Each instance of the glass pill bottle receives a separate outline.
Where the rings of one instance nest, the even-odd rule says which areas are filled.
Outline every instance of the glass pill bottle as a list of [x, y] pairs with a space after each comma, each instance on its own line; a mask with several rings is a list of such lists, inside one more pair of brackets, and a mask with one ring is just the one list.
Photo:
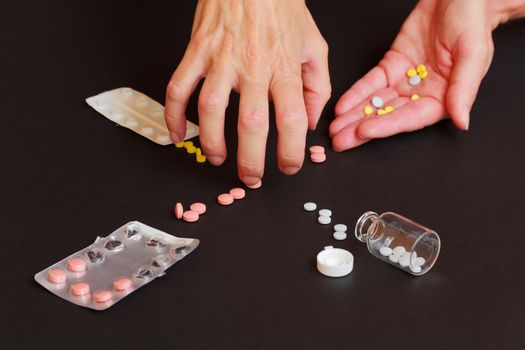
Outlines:
[[363, 214], [358, 220], [355, 229], [356, 238], [360, 241], [366, 243], [370, 252], [378, 258], [416, 276], [422, 275], [429, 271], [435, 263], [439, 255], [441, 244], [438, 234], [434, 231], [398, 214], [391, 212], [387, 212], [380, 215], [374, 212], [370, 211]]

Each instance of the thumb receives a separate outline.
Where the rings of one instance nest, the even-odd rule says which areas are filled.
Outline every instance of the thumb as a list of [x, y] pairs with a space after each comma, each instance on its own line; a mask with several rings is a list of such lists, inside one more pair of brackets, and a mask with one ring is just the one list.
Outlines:
[[491, 39], [487, 40], [480, 40], [475, 43], [469, 42], [463, 42], [458, 45], [456, 58], [450, 81], [449, 88], [447, 94], [447, 108], [453, 122], [459, 129], [468, 130], [470, 121], [470, 112], [478, 91], [481, 82], [487, 71], [491, 61], [493, 49]]

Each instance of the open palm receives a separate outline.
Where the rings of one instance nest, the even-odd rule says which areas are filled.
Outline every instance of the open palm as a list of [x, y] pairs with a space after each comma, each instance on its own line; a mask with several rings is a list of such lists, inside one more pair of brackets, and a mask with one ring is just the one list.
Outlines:
[[[333, 139], [334, 150], [341, 151], [356, 147], [372, 139], [388, 137], [403, 132], [414, 131], [435, 123], [449, 115], [458, 128], [467, 130], [469, 125], [469, 114], [480, 84], [490, 65], [493, 53], [493, 46], [491, 33], [496, 24], [485, 7], [476, 0], [421, 0], [402, 27], [391, 48], [378, 65], [352, 86], [338, 101], [335, 112], [336, 118], [330, 126], [330, 135]], [[394, 112], [380, 116], [375, 113], [366, 117], [362, 110], [367, 106], [371, 106], [372, 96], [380, 96], [385, 102], [385, 106], [393, 106]], [[429, 74], [418, 86], [411, 86], [408, 82], [407, 71], [421, 63], [425, 64]], [[418, 100], [411, 101], [412, 94], [420, 96]]]

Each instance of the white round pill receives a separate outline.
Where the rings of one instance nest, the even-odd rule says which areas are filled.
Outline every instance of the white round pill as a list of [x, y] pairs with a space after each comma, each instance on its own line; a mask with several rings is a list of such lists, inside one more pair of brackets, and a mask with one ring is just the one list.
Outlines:
[[337, 240], [343, 240], [347, 238], [347, 234], [345, 232], [339, 231], [335, 231], [333, 235], [333, 238]]
[[328, 209], [322, 209], [319, 211], [319, 215], [322, 216], [326, 216], [331, 217], [332, 213], [332, 211]]
[[400, 256], [401, 255], [406, 252], [406, 249], [402, 246], [396, 246], [393, 250], [393, 254], [396, 255]]
[[416, 265], [421, 266], [425, 264], [426, 260], [422, 257], [417, 257], [415, 264]]
[[334, 226], [334, 230], [337, 231], [342, 232], [346, 232], [347, 230], [347, 226], [343, 224], [337, 224]]
[[303, 205], [304, 210], [309, 211], [314, 211], [318, 208], [317, 207], [316, 203], [310, 202], [308, 202]]
[[125, 97], [129, 97], [132, 96], [133, 92], [131, 88], [122, 88], [121, 92]]
[[384, 104], [384, 100], [380, 97], [378, 96], [374, 96], [371, 101], [372, 105], [377, 108], [381, 108]]
[[115, 121], [119, 121], [123, 119], [123, 115], [122, 113], [118, 111], [113, 111], [113, 110], [109, 112], [110, 118], [111, 120]]
[[322, 215], [318, 217], [318, 221], [319, 223], [324, 225], [332, 223], [331, 222], [331, 218], [328, 216], [327, 216]]
[[384, 246], [380, 248], [379, 251], [382, 256], [388, 256], [392, 255], [393, 250], [389, 247]]
[[391, 254], [389, 257], [389, 260], [394, 263], [398, 263], [399, 262], [399, 258], [400, 256], [395, 254]]
[[130, 127], [134, 127], [138, 126], [138, 121], [132, 118], [128, 118], [126, 121], [126, 125]]
[[411, 267], [411, 271], [415, 273], [420, 273], [422, 271], [421, 266], [417, 265]]
[[399, 258], [399, 264], [403, 267], [408, 267], [410, 264], [410, 253], [404, 252]]
[[136, 104], [141, 107], [143, 107], [147, 105], [148, 104], [148, 100], [145, 96], [141, 96], [136, 100]]
[[415, 75], [409, 78], [409, 84], [412, 86], [416, 86], [420, 84], [421, 80], [420, 76], [419, 75]]

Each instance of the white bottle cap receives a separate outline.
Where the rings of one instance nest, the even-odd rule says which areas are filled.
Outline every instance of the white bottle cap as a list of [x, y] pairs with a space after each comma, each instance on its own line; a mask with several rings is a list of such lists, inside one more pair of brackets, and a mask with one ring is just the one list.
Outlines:
[[334, 248], [331, 246], [326, 246], [317, 256], [317, 268], [319, 272], [327, 276], [332, 277], [341, 277], [349, 274], [353, 269], [353, 263], [354, 259], [352, 254], [348, 251], [343, 249], [338, 248]]

